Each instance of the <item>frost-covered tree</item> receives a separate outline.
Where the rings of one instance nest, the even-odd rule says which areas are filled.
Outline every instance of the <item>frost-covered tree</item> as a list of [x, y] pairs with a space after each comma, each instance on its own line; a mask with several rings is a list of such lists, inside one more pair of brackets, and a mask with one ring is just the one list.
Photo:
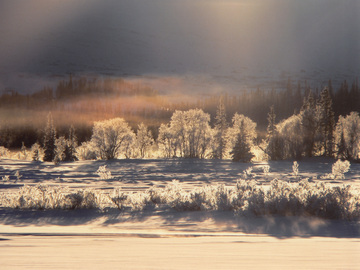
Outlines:
[[355, 112], [351, 112], [347, 117], [340, 116], [335, 129], [335, 145], [336, 157], [344, 159], [356, 159], [354, 160], [360, 159], [360, 118], [359, 113]]
[[139, 153], [140, 158], [144, 158], [150, 147], [153, 145], [154, 141], [154, 140], [151, 133], [145, 125], [146, 124], [142, 123], [138, 125], [138, 128], [136, 136], [136, 142], [135, 144], [137, 149]]
[[135, 150], [136, 140], [136, 136], [133, 132], [132, 136], [129, 136], [128, 139], [123, 142], [122, 148], [122, 152], [123, 156], [127, 159], [129, 159], [135, 156]]
[[57, 163], [65, 160], [65, 151], [67, 144], [67, 142], [64, 136], [61, 136], [55, 140], [55, 154], [54, 161]]
[[55, 157], [55, 149], [56, 131], [53, 122], [52, 114], [50, 113], [49, 112], [47, 119], [47, 123], [45, 128], [44, 141], [43, 147], [44, 149], [44, 161], [53, 161]]
[[178, 141], [173, 130], [171, 129], [170, 124], [161, 124], [159, 129], [158, 140], [157, 138], [157, 143], [162, 154], [164, 156], [167, 158], [175, 157], [176, 156], [177, 148]]
[[170, 126], [175, 132], [175, 136], [177, 137], [179, 144], [180, 156], [188, 158], [203, 158], [209, 145], [211, 137], [211, 129], [209, 124], [210, 120], [210, 115], [204, 112], [200, 109], [193, 109], [186, 111], [175, 111], [171, 119]]
[[280, 135], [282, 155], [282, 159], [287, 159], [292, 158], [297, 159], [301, 158], [304, 151], [304, 139], [302, 135], [302, 120], [301, 115], [297, 114], [299, 115], [294, 115], [284, 120], [277, 125], [277, 129]]
[[235, 144], [231, 152], [230, 153], [233, 161], [235, 161], [250, 162], [251, 160], [254, 156], [251, 151], [250, 142], [249, 137], [248, 139], [248, 134], [245, 128], [244, 119], [242, 119], [239, 126], [239, 132], [238, 132]]
[[210, 115], [199, 109], [193, 109], [188, 111], [175, 111], [171, 118], [170, 124], [168, 126], [164, 125], [161, 126], [159, 132], [159, 140], [162, 145], [168, 148], [167, 150], [168, 155], [171, 151], [174, 155], [173, 156], [179, 155], [180, 157], [193, 158], [204, 158], [210, 149], [210, 144], [212, 133], [209, 123], [210, 121]]
[[121, 118], [115, 118], [109, 120], [99, 121], [94, 123], [93, 132], [91, 139], [91, 141], [99, 158], [108, 160], [117, 158], [122, 154], [125, 149], [129, 144], [129, 142], [134, 140], [135, 135], [125, 120]]
[[232, 127], [229, 127], [228, 130], [226, 137], [227, 137], [227, 156], [232, 159], [232, 155], [231, 153], [233, 150], [237, 141], [238, 141], [238, 136], [240, 132], [244, 133], [244, 135], [247, 141], [248, 146], [251, 148], [254, 146], [254, 143], [257, 136], [256, 127], [256, 123], [254, 122], [249, 118], [241, 114], [236, 113], [233, 117], [232, 122], [233, 123]]
[[44, 155], [44, 151], [40, 145], [39, 143], [34, 143], [36, 144], [33, 144], [31, 148], [32, 158], [33, 161], [38, 161], [42, 160]]
[[216, 159], [221, 159], [223, 158], [225, 154], [226, 142], [226, 134], [228, 126], [228, 124], [226, 118], [226, 112], [223, 97], [221, 97], [217, 109], [215, 119], [215, 123], [213, 139], [212, 146], [213, 148], [212, 153], [212, 157]]

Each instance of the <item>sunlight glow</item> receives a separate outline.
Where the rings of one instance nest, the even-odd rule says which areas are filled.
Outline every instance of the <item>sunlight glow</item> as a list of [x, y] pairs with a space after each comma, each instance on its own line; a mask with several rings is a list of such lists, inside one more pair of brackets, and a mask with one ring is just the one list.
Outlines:
[[92, 10], [95, 6], [96, 1], [80, 1], [64, 0], [60, 1], [48, 0], [37, 0], [33, 1], [5, 1], [2, 5], [0, 12], [0, 29], [7, 38], [1, 40], [0, 51], [0, 59], [8, 61], [10, 66], [17, 61], [25, 63], [29, 61], [36, 62], [36, 56], [50, 46], [56, 46], [56, 37], [60, 35], [63, 30], [70, 26], [76, 19], [81, 18], [81, 15]]

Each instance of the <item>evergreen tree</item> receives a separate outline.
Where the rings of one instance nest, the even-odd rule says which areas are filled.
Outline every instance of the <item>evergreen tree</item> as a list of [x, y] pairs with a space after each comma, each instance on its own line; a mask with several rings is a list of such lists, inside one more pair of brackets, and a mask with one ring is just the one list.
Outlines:
[[75, 133], [75, 129], [73, 125], [72, 124], [69, 130], [69, 137], [66, 141], [66, 144], [64, 152], [65, 156], [64, 157], [64, 161], [75, 161], [77, 160], [76, 153], [76, 149], [78, 145], [77, 140], [76, 134]]
[[281, 142], [276, 126], [275, 122], [276, 118], [276, 115], [274, 110], [274, 106], [271, 106], [269, 111], [267, 120], [268, 120], [267, 134], [266, 141], [267, 145], [265, 151], [266, 154], [268, 154], [271, 160], [277, 160], [282, 159], [282, 153], [281, 148], [282, 150]]
[[267, 134], [267, 138], [272, 137], [276, 132], [276, 124], [275, 126], [276, 115], [274, 110], [274, 106], [271, 106], [268, 115], [267, 119], [268, 121]]
[[334, 112], [332, 106], [332, 101], [330, 93], [327, 87], [321, 91], [319, 104], [320, 108], [320, 131], [322, 135], [323, 139], [322, 148], [325, 156], [332, 156], [333, 154], [334, 137], [335, 121]]
[[344, 132], [345, 131], [341, 130], [340, 140], [338, 144], [337, 145], [337, 151], [336, 155], [338, 159], [340, 159], [347, 160], [349, 157], [347, 150], [346, 144], [344, 136]]
[[246, 132], [243, 127], [244, 127], [244, 121], [242, 121], [240, 126], [240, 130], [237, 136], [236, 142], [234, 147], [231, 152], [232, 160], [235, 161], [250, 162], [251, 160], [254, 156], [251, 151]]
[[318, 128], [318, 111], [316, 105], [316, 101], [312, 92], [310, 91], [308, 95], [304, 100], [303, 105], [300, 112], [302, 124], [302, 133], [304, 141], [305, 157], [311, 157], [316, 152], [316, 148]]
[[225, 137], [228, 126], [228, 124], [226, 118], [226, 112], [223, 97], [221, 97], [217, 108], [215, 120], [215, 132], [214, 137], [213, 154], [213, 158], [218, 159], [222, 159], [224, 156], [225, 149], [226, 145], [226, 141]]
[[45, 128], [44, 143], [43, 148], [44, 146], [44, 161], [53, 161], [55, 157], [55, 149], [56, 131], [53, 122], [52, 114], [50, 113], [49, 112], [47, 119], [47, 124]]
[[41, 144], [36, 143], [34, 144], [33, 144], [31, 148], [32, 156], [32, 160], [34, 161], [38, 161], [42, 159], [44, 154], [43, 152], [44, 152], [40, 145]]

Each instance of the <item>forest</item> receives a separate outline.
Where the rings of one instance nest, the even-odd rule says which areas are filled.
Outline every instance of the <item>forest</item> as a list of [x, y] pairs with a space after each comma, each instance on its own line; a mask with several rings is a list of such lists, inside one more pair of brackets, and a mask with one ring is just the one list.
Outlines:
[[[10, 90], [0, 96], [0, 141], [3, 156], [7, 149], [20, 149], [24, 152], [31, 147], [32, 158], [53, 161], [84, 159], [102, 159], [158, 157], [213, 158], [247, 161], [254, 159], [299, 159], [303, 157], [324, 156], [355, 160], [359, 158], [360, 139], [358, 135], [360, 128], [360, 91], [357, 79], [350, 85], [345, 81], [335, 90], [330, 79], [323, 89], [313, 89], [305, 82], [294, 82], [289, 77], [285, 89], [258, 89], [254, 91], [239, 91], [238, 95], [223, 93], [213, 96], [195, 96], [187, 98], [170, 99], [167, 95], [147, 86], [125, 79], [90, 77], [74, 77], [70, 75], [68, 79], [60, 81], [54, 89], [47, 87], [31, 94], [21, 94]], [[106, 144], [103, 137], [108, 136]]]

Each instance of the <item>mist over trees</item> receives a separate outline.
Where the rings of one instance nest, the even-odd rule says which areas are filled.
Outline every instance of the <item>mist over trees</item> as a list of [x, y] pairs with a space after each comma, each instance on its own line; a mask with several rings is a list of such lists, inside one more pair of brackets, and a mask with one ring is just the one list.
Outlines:
[[[125, 80], [74, 78], [70, 76], [68, 80], [60, 82], [55, 90], [47, 88], [31, 95], [21, 95], [15, 92], [3, 94], [0, 98], [1, 110], [8, 113], [23, 113], [38, 117], [47, 111], [47, 120], [44, 128], [40, 128], [45, 121], [40, 120], [32, 125], [18, 123], [2, 120], [0, 126], [0, 144], [8, 148], [33, 147], [34, 160], [55, 161], [72, 161], [78, 159], [96, 159], [166, 157], [230, 159], [242, 161], [250, 161], [260, 149], [262, 157], [274, 160], [289, 159], [299, 159], [304, 157], [321, 156], [358, 160], [360, 149], [359, 127], [360, 91], [357, 80], [349, 87], [348, 82], [343, 82], [338, 91], [334, 91], [331, 81], [320, 91], [300, 83], [296, 85], [289, 79], [285, 90], [255, 91], [242, 91], [238, 96], [222, 95], [206, 97], [189, 102], [169, 103], [155, 90], [145, 86], [136, 85]], [[146, 100], [152, 104], [141, 108], [134, 106], [125, 107], [116, 102], [125, 97], [130, 99], [125, 100]], [[71, 119], [70, 115], [78, 117], [77, 122], [71, 125], [65, 121]], [[67, 115], [59, 119], [61, 113]]]

